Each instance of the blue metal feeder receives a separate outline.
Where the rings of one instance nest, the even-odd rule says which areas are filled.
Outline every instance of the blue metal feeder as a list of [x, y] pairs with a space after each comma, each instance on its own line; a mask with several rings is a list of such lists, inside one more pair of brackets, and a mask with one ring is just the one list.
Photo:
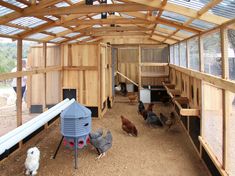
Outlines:
[[82, 148], [86, 146], [87, 142], [89, 139], [89, 134], [91, 131], [91, 111], [87, 108], [76, 102], [74, 102], [61, 113], [61, 132], [65, 139], [71, 146], [74, 145], [75, 153], [75, 167], [77, 170], [77, 152], [78, 148]]

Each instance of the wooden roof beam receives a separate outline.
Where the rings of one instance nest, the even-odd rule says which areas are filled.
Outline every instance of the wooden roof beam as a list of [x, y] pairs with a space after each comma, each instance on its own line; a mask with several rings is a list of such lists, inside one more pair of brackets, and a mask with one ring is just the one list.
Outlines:
[[[182, 29], [193, 33], [198, 33], [202, 31], [203, 30], [198, 29], [193, 27], [183, 26], [183, 24], [169, 20], [161, 18], [158, 18], [156, 21], [155, 17], [150, 17], [146, 20], [154, 24], [159, 23], [169, 26], [176, 28]], [[123, 13], [128, 15], [131, 16], [141, 19], [145, 19], [145, 15], [139, 12], [123, 12]]]
[[[167, 0], [163, 0], [161, 4], [161, 9], [160, 9], [156, 18], [157, 21], [161, 16], [163, 12], [162, 8], [164, 8], [167, 3]], [[157, 26], [157, 22], [154, 26], [150, 36], [151, 38]]]
[[51, 1], [45, 0], [41, 0], [39, 4], [24, 8], [22, 13], [17, 12], [13, 12], [9, 14], [5, 15], [1, 17], [0, 18], [0, 25], [8, 22], [21, 17], [24, 15], [22, 14], [31, 14], [28, 16], [32, 16], [31, 13], [37, 11], [39, 11], [44, 8], [52, 5], [58, 2], [63, 1], [61, 0], [49, 0]]
[[[208, 11], [210, 9], [217, 5], [219, 3], [223, 1], [224, 0], [216, 0], [212, 1], [207, 4], [201, 9], [198, 11], [196, 19], [197, 18], [198, 18]], [[176, 33], [180, 31], [180, 29], [178, 29], [175, 31], [167, 37], [166, 38], [163, 42], [167, 40], [169, 38], [176, 34]], [[190, 18], [189, 20], [184, 23], [185, 26], [186, 24], [186, 26], [190, 24], [195, 20], [194, 18]]]
[[22, 13], [23, 9], [12, 4], [4, 1], [0, 0], [0, 5], [6, 7], [19, 13]]
[[165, 7], [161, 7], [161, 1], [157, 0], [150, 0], [152, 1], [146, 0], [128, 0], [125, 2], [134, 2], [140, 4], [145, 5], [156, 8], [160, 9], [165, 10], [179, 14], [184, 15], [184, 16], [196, 19], [204, 20], [204, 21], [212, 23], [219, 25], [224, 23], [225, 22], [229, 21], [229, 19], [216, 15], [209, 13], [205, 13], [199, 17], [198, 16], [198, 11], [185, 7], [171, 3], [168, 2]]
[[110, 19], [101, 19], [85, 20], [78, 20], [70, 22], [69, 22], [65, 25], [93, 25], [100, 24], [98, 25], [105, 24], [149, 24], [153, 23], [147, 20], [137, 19], [118, 18], [112, 19], [112, 18]]
[[[90, 6], [84, 5], [75, 5], [68, 7], [62, 7], [58, 8], [54, 7], [47, 9], [41, 9], [40, 11], [30, 12], [30, 15], [36, 16], [39, 15], [59, 15], [78, 14], [87, 14], [92, 13], [111, 12], [130, 12], [141, 11], [156, 10], [156, 8], [150, 7], [145, 5], [137, 4], [103, 4], [99, 5], [94, 5]], [[29, 15], [29, 13], [23, 12], [24, 15]]]

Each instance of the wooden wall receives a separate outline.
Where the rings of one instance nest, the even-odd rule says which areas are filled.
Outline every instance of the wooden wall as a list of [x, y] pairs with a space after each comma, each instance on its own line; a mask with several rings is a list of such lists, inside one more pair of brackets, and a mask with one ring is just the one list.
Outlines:
[[[61, 100], [61, 82], [60, 71], [53, 71], [43, 74], [35, 74], [31, 76], [28, 76], [27, 81], [27, 97], [28, 104], [29, 106], [36, 105], [40, 105], [44, 108], [48, 105], [53, 105], [57, 103]], [[46, 55], [47, 59], [46, 60], [46, 64], [43, 54], [43, 47], [41, 46], [32, 46], [30, 49], [28, 57], [27, 69], [30, 70], [41, 68], [57, 66], [60, 66], [60, 47], [56, 46], [48, 46], [47, 49]]]
[[62, 89], [77, 89], [77, 100], [82, 104], [88, 107], [98, 108], [99, 118], [103, 115], [107, 108], [107, 100], [108, 96], [112, 101], [113, 96], [112, 93], [112, 79], [110, 79], [112, 73], [111, 60], [111, 49], [107, 45], [101, 44], [74, 44], [70, 45], [63, 45], [61, 46], [63, 74], [62, 83]]

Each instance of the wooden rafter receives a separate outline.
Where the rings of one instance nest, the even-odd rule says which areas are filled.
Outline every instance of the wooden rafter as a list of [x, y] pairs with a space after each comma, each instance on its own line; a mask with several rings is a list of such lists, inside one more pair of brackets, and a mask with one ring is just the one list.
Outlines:
[[[224, 0], [215, 0], [213, 1], [212, 1], [207, 4], [201, 9], [198, 11], [196, 19], [197, 17], [197, 19], [204, 14], [210, 9], [217, 5], [219, 3], [223, 1]], [[192, 23], [195, 19], [196, 18], [191, 18], [183, 24], [186, 26]], [[175, 31], [167, 37], [166, 38], [163, 42], [167, 40], [169, 38], [176, 34], [176, 33], [180, 31], [180, 29], [178, 29]]]
[[6, 7], [19, 13], [22, 13], [23, 9], [11, 4], [12, 3], [10, 3], [0, 0], [0, 5]]
[[[150, 0], [152, 1], [146, 0], [128, 0], [124, 2], [133, 2], [144, 5], [148, 5], [148, 6], [164, 10], [180, 14], [191, 18], [203, 20], [207, 22], [208, 22], [220, 25], [221, 24], [226, 22], [230, 20], [229, 19], [219, 16], [209, 13], [205, 13], [199, 17], [198, 16], [198, 11], [185, 7], [171, 3], [168, 2], [165, 7], [161, 7], [161, 1], [157, 0]], [[118, 0], [121, 1], [123, 0]]]
[[[176, 28], [182, 29], [190, 32], [197, 33], [201, 32], [202, 30], [192, 27], [184, 26], [180, 23], [174, 22], [173, 21], [161, 18], [160, 17], [157, 21], [155, 18], [156, 17], [150, 17], [145, 21], [148, 21], [154, 24], [159, 23], [170, 26]], [[124, 14], [128, 14], [127, 15], [135, 17], [141, 19], [145, 19], [145, 15], [143, 13], [137, 12], [124, 12]]]
[[[161, 16], [163, 12], [162, 7], [163, 9], [166, 4], [167, 4], [167, 0], [163, 0], [161, 4], [161, 9], [160, 9], [156, 18], [157, 21]], [[151, 38], [157, 26], [157, 22], [154, 26], [150, 35]]]
[[[45, 0], [41, 0], [39, 4], [24, 8], [22, 13], [16, 12], [11, 13], [3, 16], [1, 17], [0, 18], [0, 24], [3, 24], [13, 20], [19, 18], [23, 16], [23, 13], [30, 14], [33, 12], [38, 11], [39, 11], [44, 8], [52, 5], [61, 1], [63, 0], [49, 0], [51, 1]], [[30, 16], [32, 16], [31, 14]]]
[[[59, 15], [78, 14], [87, 14], [92, 13], [111, 12], [128, 12], [143, 11], [154, 10], [157, 8], [150, 7], [145, 5], [135, 4], [107, 4], [87, 6], [88, 5], [82, 5], [78, 4], [80, 5], [75, 5], [68, 7], [63, 7], [57, 8], [59, 7], [53, 7], [49, 9], [43, 9], [39, 11], [31, 12], [30, 11], [30, 15], [36, 16], [37, 15]], [[29, 15], [29, 13], [23, 12], [24, 15]]]

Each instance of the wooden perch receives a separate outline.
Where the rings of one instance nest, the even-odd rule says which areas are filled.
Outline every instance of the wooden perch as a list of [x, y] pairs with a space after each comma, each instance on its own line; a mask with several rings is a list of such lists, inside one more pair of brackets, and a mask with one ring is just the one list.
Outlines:
[[115, 72], [118, 74], [132, 83], [137, 86], [138, 86], [138, 84], [123, 74], [118, 71]]

